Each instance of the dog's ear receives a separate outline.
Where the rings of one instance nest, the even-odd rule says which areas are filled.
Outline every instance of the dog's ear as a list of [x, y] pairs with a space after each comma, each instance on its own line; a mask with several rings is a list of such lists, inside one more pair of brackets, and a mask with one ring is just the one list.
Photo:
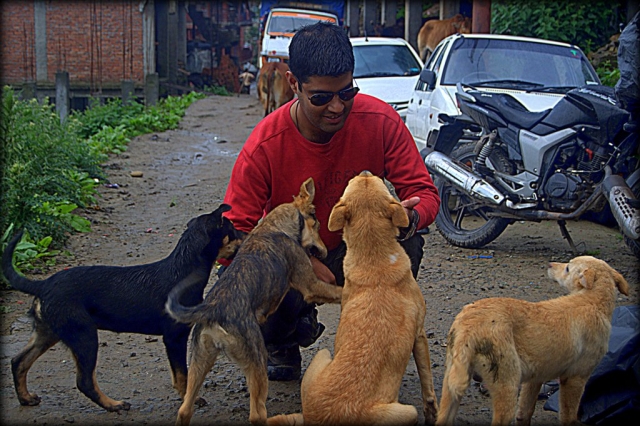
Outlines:
[[300, 200], [306, 203], [312, 203], [315, 195], [315, 191], [314, 180], [310, 177], [301, 185], [299, 194], [298, 196]]
[[218, 219], [221, 217], [222, 213], [226, 212], [231, 210], [231, 206], [227, 204], [222, 203], [213, 213]]
[[345, 224], [348, 219], [348, 209], [345, 203], [341, 199], [333, 208], [330, 215], [328, 222], [328, 230], [333, 232], [338, 230], [343, 229]]
[[595, 275], [596, 275], [594, 270], [588, 268], [580, 272], [577, 278], [578, 282], [579, 280], [579, 285], [584, 288], [589, 290], [593, 288], [593, 286], [595, 279]]
[[231, 206], [223, 203], [209, 215], [207, 215], [207, 224], [211, 227], [217, 228], [222, 221], [222, 214], [227, 211], [231, 210]]
[[615, 283], [617, 287], [620, 292], [621, 293], [627, 296], [629, 296], [629, 287], [627, 282], [623, 276], [618, 272], [612, 269], [611, 273]]
[[402, 228], [409, 226], [409, 219], [403, 207], [399, 202], [392, 198], [389, 209], [392, 222], [394, 226]]

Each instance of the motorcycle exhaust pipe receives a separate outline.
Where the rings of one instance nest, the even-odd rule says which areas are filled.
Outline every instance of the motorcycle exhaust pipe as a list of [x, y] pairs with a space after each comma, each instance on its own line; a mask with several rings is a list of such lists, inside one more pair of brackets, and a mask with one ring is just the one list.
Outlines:
[[425, 164], [430, 171], [439, 177], [445, 179], [455, 186], [478, 199], [492, 204], [499, 205], [504, 201], [505, 197], [502, 193], [489, 183], [462, 166], [449, 157], [437, 151], [433, 151], [425, 157]]
[[603, 191], [607, 198], [613, 214], [623, 233], [632, 240], [636, 240], [640, 239], [640, 209], [632, 207], [627, 200], [637, 200], [622, 176], [610, 174], [610, 169], [607, 168], [605, 177], [602, 183]]

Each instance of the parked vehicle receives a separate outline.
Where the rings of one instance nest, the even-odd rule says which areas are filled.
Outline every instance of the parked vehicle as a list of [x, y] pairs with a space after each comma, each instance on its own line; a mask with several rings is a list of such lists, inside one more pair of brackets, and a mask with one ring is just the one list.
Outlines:
[[380, 98], [391, 105], [404, 120], [408, 104], [423, 64], [417, 53], [408, 42], [400, 38], [374, 37], [355, 37], [350, 39], [353, 46], [355, 62], [354, 78], [361, 92]]
[[600, 84], [600, 80], [584, 54], [577, 46], [542, 39], [486, 34], [458, 34], [447, 37], [439, 43], [422, 71], [409, 102], [406, 123], [421, 151], [429, 138], [435, 138], [439, 128], [438, 115], [442, 113], [450, 115], [460, 114], [455, 98], [456, 83], [460, 82], [473, 85], [479, 90], [490, 93], [510, 93], [530, 111], [542, 111], [553, 107], [571, 89], [591, 84]]
[[288, 50], [292, 37], [298, 29], [304, 26], [313, 24], [320, 21], [326, 21], [338, 25], [340, 20], [335, 13], [317, 10], [295, 8], [273, 7], [268, 13], [264, 30], [262, 36], [259, 65], [261, 67], [268, 62], [288, 62], [289, 54]]
[[[425, 149], [425, 164], [434, 177], [441, 197], [440, 210], [436, 218], [437, 229], [448, 242], [459, 247], [479, 248], [493, 241], [515, 220], [541, 221], [554, 219], [560, 226], [561, 232], [575, 251], [575, 247], [565, 227], [565, 221], [578, 219], [589, 211], [602, 211], [608, 204], [629, 248], [640, 258], [640, 161], [639, 134], [628, 124], [630, 113], [620, 108], [612, 88], [599, 85], [586, 86], [568, 91], [553, 108], [533, 113], [511, 93], [491, 93], [459, 82], [455, 96], [462, 115], [440, 114], [442, 125], [434, 142]], [[475, 142], [461, 142], [466, 132], [483, 135]]]

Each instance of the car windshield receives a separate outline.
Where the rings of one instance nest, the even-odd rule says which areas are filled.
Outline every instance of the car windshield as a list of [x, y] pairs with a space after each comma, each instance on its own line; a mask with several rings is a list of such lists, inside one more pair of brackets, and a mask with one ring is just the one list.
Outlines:
[[294, 33], [303, 26], [314, 24], [321, 20], [330, 22], [335, 24], [335, 20], [327, 17], [315, 16], [310, 15], [302, 16], [291, 13], [287, 13], [283, 12], [282, 14], [273, 14], [270, 19], [269, 26], [267, 29], [267, 34], [272, 35], [281, 35]]
[[407, 47], [402, 45], [373, 45], [357, 46], [353, 46], [355, 62], [354, 78], [361, 78], [385, 76], [411, 76], [419, 74], [421, 65]]
[[460, 38], [453, 44], [449, 62], [443, 72], [441, 82], [445, 85], [454, 85], [459, 82], [478, 87], [485, 86], [565, 93], [572, 88], [599, 83], [597, 76], [580, 50], [569, 47], [522, 41], [491, 39]]

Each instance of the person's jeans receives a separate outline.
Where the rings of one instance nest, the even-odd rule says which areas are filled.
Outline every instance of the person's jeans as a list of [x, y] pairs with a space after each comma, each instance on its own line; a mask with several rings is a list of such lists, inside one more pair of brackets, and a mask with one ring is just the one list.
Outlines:
[[[278, 308], [261, 327], [265, 343], [268, 347], [287, 346], [296, 343], [301, 346], [306, 347], [313, 343], [321, 333], [323, 326], [317, 322], [317, 311], [315, 303], [310, 304], [305, 302], [300, 292], [290, 289]], [[400, 243], [408, 254], [411, 261], [412, 274], [416, 280], [423, 254], [424, 239], [419, 233]], [[336, 283], [340, 286], [344, 285], [343, 263], [346, 252], [346, 244], [342, 241], [339, 246], [329, 252], [323, 262], [332, 272], [336, 278]]]

